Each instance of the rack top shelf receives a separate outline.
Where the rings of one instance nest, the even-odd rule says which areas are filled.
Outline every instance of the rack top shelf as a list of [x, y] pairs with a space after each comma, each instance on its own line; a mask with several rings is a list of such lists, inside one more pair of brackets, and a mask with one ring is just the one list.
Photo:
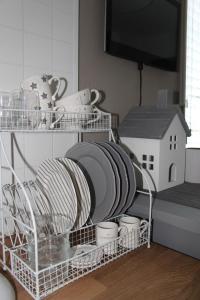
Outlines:
[[16, 110], [4, 109], [0, 111], [0, 131], [5, 132], [14, 132], [18, 131], [33, 132], [101, 132], [99, 131], [107, 132], [111, 130], [111, 114], [102, 112], [96, 113], [91, 113], [63, 112], [59, 111], [23, 110]]

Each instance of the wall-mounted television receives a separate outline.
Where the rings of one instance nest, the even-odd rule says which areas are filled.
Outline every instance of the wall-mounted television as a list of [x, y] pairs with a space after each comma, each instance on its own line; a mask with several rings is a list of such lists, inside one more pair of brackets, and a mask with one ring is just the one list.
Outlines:
[[179, 43], [180, 6], [179, 1], [173, 0], [106, 0], [105, 35], [105, 52], [110, 54], [116, 56], [162, 69], [172, 71], [177, 71], [177, 62]]

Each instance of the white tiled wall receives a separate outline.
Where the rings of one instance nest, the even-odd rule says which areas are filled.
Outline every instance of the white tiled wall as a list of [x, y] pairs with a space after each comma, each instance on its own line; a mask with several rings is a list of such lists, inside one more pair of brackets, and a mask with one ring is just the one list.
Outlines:
[[[63, 77], [67, 80], [68, 86], [66, 92], [69, 95], [78, 90], [78, 22], [79, 0], [0, 0], [0, 90], [12, 90], [18, 88], [22, 80], [30, 76], [45, 73], [54, 74], [52, 75]], [[68, 148], [76, 142], [77, 135], [64, 133], [60, 133], [55, 135], [49, 134], [35, 134], [31, 133], [25, 134], [16, 134], [17, 140], [22, 157], [16, 147], [11, 148], [10, 134], [5, 133], [3, 137], [7, 154], [11, 162], [11, 153], [13, 153], [13, 162], [18, 175], [22, 180], [34, 178], [34, 170], [36, 171], [42, 160], [53, 157], [64, 155]], [[6, 183], [11, 181], [11, 175], [7, 167], [5, 160], [3, 160], [4, 169], [2, 175], [2, 183]]]
[[10, 90], [18, 88], [19, 84], [23, 79], [33, 75], [40, 74], [45, 72], [66, 78], [68, 82], [68, 87], [65, 94], [70, 94], [77, 91], [78, 87], [78, 18], [79, 0], [0, 0], [0, 90]]

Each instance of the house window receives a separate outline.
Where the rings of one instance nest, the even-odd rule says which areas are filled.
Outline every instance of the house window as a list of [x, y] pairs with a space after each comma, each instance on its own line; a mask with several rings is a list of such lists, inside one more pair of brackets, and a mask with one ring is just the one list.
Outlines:
[[177, 136], [175, 135], [171, 135], [169, 141], [170, 139], [169, 149], [172, 150], [177, 150]]
[[176, 180], [176, 165], [173, 163], [172, 163], [169, 168], [169, 182], [175, 182]]
[[154, 156], [152, 155], [143, 154], [142, 157], [142, 167], [145, 169], [147, 169], [151, 171], [154, 170]]
[[187, 34], [186, 41], [186, 65], [185, 88], [185, 117], [189, 127], [191, 130], [191, 136], [187, 140], [187, 147], [198, 148], [200, 147], [200, 124], [199, 120], [200, 102], [200, 84], [199, 86], [200, 78], [200, 17], [200, 5], [199, 0], [188, 0], [187, 3], [187, 26], [186, 30]]

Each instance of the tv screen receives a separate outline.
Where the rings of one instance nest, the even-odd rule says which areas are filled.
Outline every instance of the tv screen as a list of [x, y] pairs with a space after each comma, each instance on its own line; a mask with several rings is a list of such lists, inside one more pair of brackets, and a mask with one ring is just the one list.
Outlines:
[[178, 1], [174, 0], [106, 0], [106, 18], [105, 51], [110, 54], [116, 56], [142, 63], [159, 68], [171, 71], [176, 71], [177, 67], [178, 43], [180, 5]]

